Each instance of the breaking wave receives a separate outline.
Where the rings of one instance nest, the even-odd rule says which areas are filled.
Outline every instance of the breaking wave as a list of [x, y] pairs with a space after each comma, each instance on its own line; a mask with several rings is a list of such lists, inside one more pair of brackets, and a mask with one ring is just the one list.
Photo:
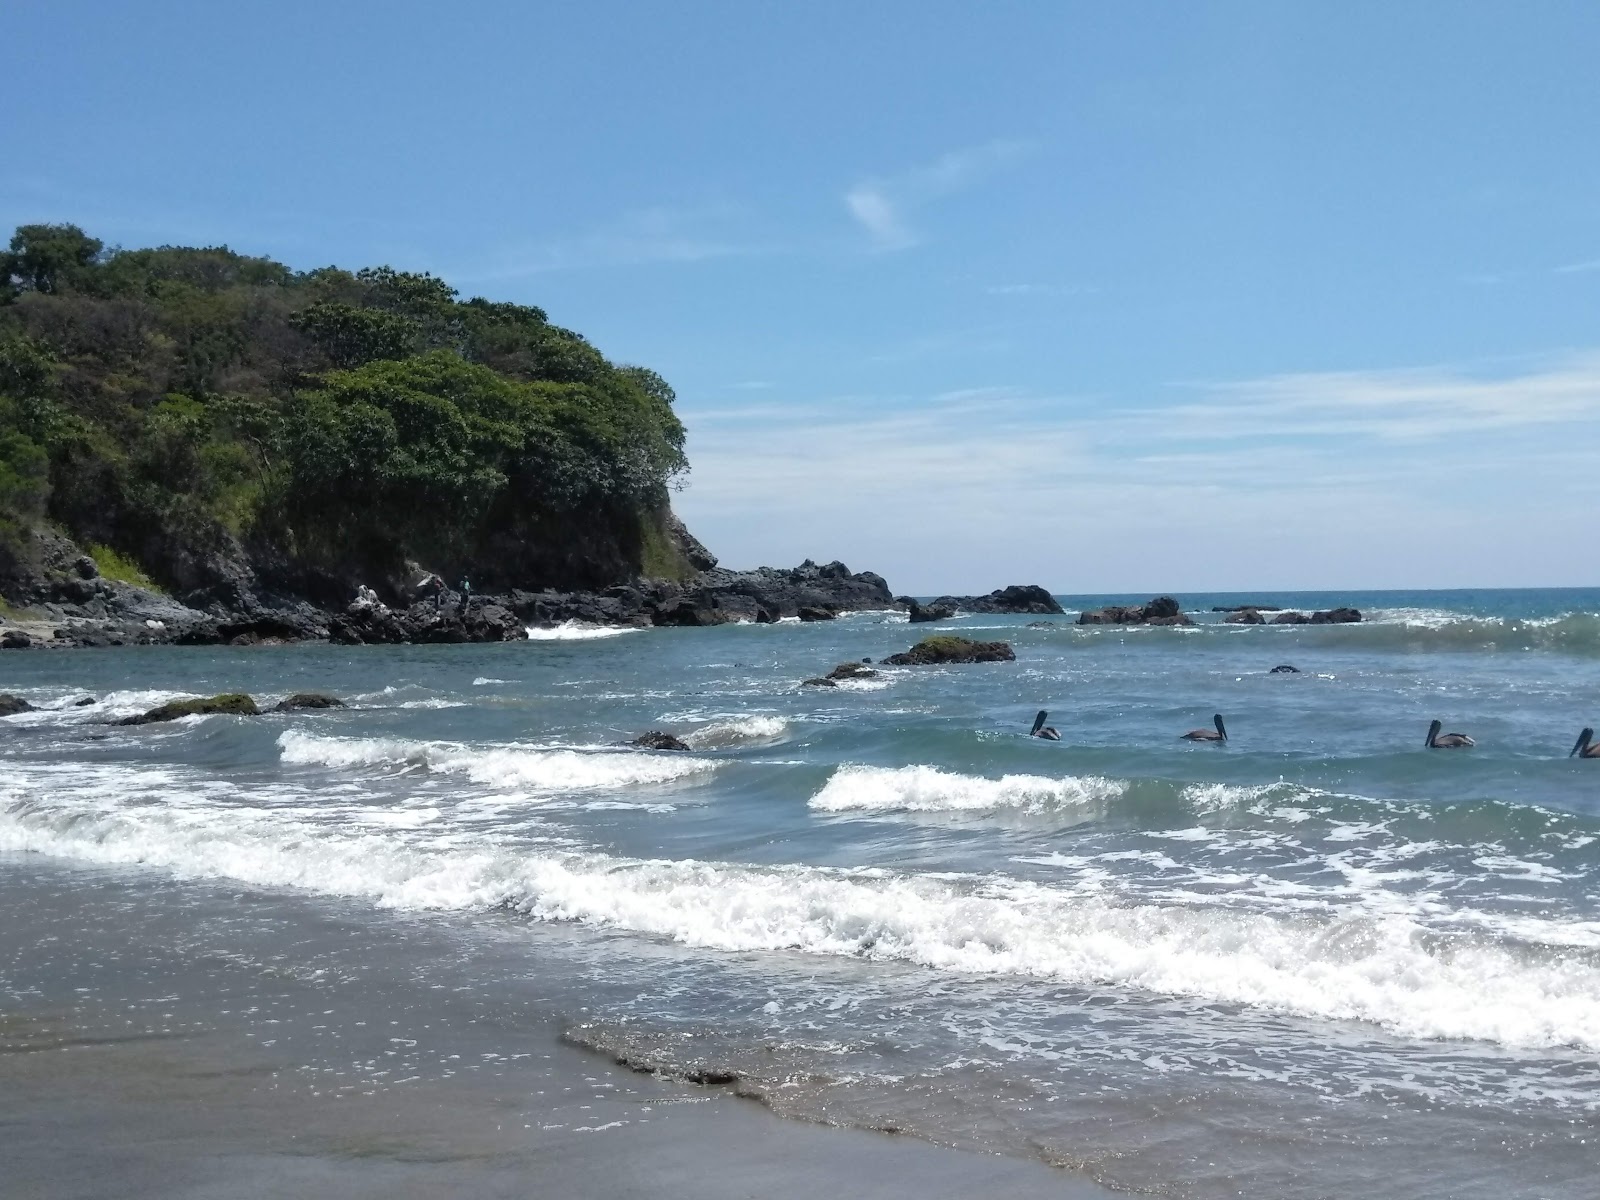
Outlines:
[[464, 744], [378, 738], [331, 738], [289, 730], [278, 737], [282, 762], [293, 765], [318, 765], [341, 769], [370, 768], [391, 771], [427, 770], [431, 772], [459, 775], [488, 786], [554, 790], [609, 789], [665, 783], [715, 770], [717, 761], [681, 755], [667, 757], [626, 750], [584, 750], [511, 746], [470, 747]]
[[1056, 779], [1030, 775], [1006, 775], [997, 780], [945, 771], [935, 767], [918, 765], [894, 768], [848, 765], [838, 768], [825, 785], [808, 801], [811, 808], [823, 811], [873, 810], [880, 811], [967, 811], [1011, 808], [1027, 811], [1055, 810], [1117, 799], [1127, 791], [1126, 782], [1093, 776]]
[[785, 718], [772, 715], [754, 715], [713, 721], [683, 735], [682, 741], [696, 749], [716, 749], [779, 740], [788, 731], [789, 721]]
[[[302, 816], [222, 804], [178, 787], [167, 803], [151, 804], [132, 786], [125, 805], [107, 785], [83, 795], [60, 775], [61, 790], [11, 781], [0, 792], [0, 851], [44, 853], [104, 864], [146, 864], [189, 877], [221, 877], [261, 886], [300, 888], [405, 909], [509, 910], [534, 919], [617, 929], [717, 951], [773, 951], [908, 963], [943, 972], [1035, 978], [1077, 986], [1120, 987], [1317, 1018], [1370, 1022], [1406, 1037], [1483, 1040], [1518, 1047], [1575, 1046], [1600, 1050], [1600, 962], [1533, 928], [1530, 940], [1441, 934], [1405, 914], [1364, 912], [1337, 916], [1237, 911], [1219, 905], [1138, 903], [1113, 891], [1031, 883], [1000, 877], [636, 859], [433, 833], [434, 825], [383, 830], [327, 828]], [[1528, 917], [1527, 921], [1559, 931], [1559, 919]]]
[[553, 627], [527, 626], [525, 630], [528, 640], [549, 640], [559, 641], [604, 639], [640, 632], [640, 628], [633, 626], [603, 626], [584, 623], [572, 620]]

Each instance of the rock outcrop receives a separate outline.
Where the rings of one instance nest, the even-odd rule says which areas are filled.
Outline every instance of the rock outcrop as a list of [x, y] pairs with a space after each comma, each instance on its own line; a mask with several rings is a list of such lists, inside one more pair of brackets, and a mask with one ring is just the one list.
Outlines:
[[962, 597], [942, 596], [930, 602], [929, 608], [947, 608], [953, 611], [990, 614], [1028, 614], [1049, 615], [1060, 614], [1064, 611], [1047, 589], [1037, 585], [1012, 585], [994, 591], [986, 595]]
[[35, 711], [35, 706], [26, 700], [8, 693], [0, 694], [0, 717], [9, 716], [21, 713]]
[[840, 680], [877, 678], [880, 673], [863, 663], [850, 661], [838, 664], [825, 676], [803, 680], [801, 686], [837, 687]]
[[260, 710], [251, 696], [243, 694], [223, 694], [210, 697], [168, 702], [139, 715], [122, 719], [116, 723], [125, 726], [133, 726], [172, 721], [188, 716], [217, 714], [259, 716]]
[[283, 712], [303, 710], [321, 710], [347, 707], [343, 701], [335, 697], [319, 693], [299, 693], [290, 696], [274, 705], [272, 712]]
[[1010, 644], [1003, 642], [979, 642], [959, 637], [940, 635], [924, 639], [907, 651], [883, 659], [884, 664], [898, 666], [979, 663], [1016, 660]]
[[951, 619], [956, 615], [955, 606], [937, 602], [923, 605], [913, 597], [901, 597], [896, 600], [906, 607], [910, 623], [928, 623]]
[[1296, 611], [1281, 611], [1269, 622], [1274, 625], [1318, 625], [1352, 623], [1357, 623], [1363, 621], [1363, 615], [1359, 610], [1349, 607], [1340, 607], [1335, 609], [1318, 611], [1308, 614]]
[[1252, 607], [1243, 607], [1235, 609], [1213, 609], [1213, 611], [1225, 611], [1232, 614], [1225, 619], [1225, 623], [1258, 625], [1265, 624], [1266, 620], [1262, 615], [1260, 611]]
[[1193, 624], [1192, 620], [1184, 614], [1178, 601], [1170, 596], [1156, 597], [1142, 606], [1109, 606], [1103, 609], [1086, 611], [1079, 614], [1076, 623], [1080, 625], [1136, 625], [1187, 626]]

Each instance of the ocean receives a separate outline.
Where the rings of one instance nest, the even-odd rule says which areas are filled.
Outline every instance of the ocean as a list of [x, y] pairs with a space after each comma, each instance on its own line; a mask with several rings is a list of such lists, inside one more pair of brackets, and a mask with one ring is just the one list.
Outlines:
[[[1061, 596], [1067, 617], [973, 616], [913, 629], [899, 613], [856, 613], [828, 623], [632, 631], [566, 626], [511, 644], [410, 647], [157, 648], [0, 654], [0, 686], [42, 709], [0, 720], [0, 873], [19, 887], [136, 885], [203, 924], [258, 896], [297, 896], [380, 925], [393, 940], [425, 928], [429, 955], [497, 965], [468, 973], [475, 1001], [536, 978], [528, 1003], [568, 1042], [640, 1069], [733, 1089], [789, 1118], [898, 1133], [940, 1145], [1048, 1162], [1112, 1188], [1181, 1197], [1378, 1195], [1507, 1198], [1594, 1196], [1600, 1109], [1600, 762], [1566, 757], [1583, 725], [1600, 725], [1600, 589], [1183, 596], [1194, 628], [1076, 627], [1075, 611], [1145, 596]], [[893, 669], [831, 689], [800, 686], [843, 660], [881, 659], [935, 630], [1012, 643], [1015, 663]], [[264, 702], [309, 689], [344, 697], [347, 709], [121, 728], [109, 722], [177, 697], [246, 690]], [[1350, 626], [1231, 626], [1210, 608], [1249, 601], [1305, 609], [1355, 604], [1368, 620]], [[315, 1067], [366, 1089], [404, 1088], [430, 1061], [351, 1059], [319, 1042]], [[620, 744], [649, 728], [677, 733], [689, 752], [642, 752]], [[1423, 744], [1432, 718], [1477, 740], [1468, 750], [1431, 751]], [[19, 977], [42, 966], [0, 957], [0, 1004], [23, 993]], [[1179, 739], [1224, 714], [1226, 745]], [[1025, 736], [1037, 709], [1062, 733], [1058, 743]], [[320, 946], [311, 920], [298, 944], [311, 971]]]

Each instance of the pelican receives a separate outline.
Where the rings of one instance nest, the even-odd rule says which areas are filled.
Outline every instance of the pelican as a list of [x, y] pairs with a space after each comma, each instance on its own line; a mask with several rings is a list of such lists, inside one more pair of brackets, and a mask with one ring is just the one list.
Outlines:
[[1055, 741], [1060, 741], [1060, 735], [1057, 730], [1045, 724], [1049, 713], [1041, 709], [1037, 714], [1029, 736]]
[[1600, 744], [1593, 743], [1594, 729], [1586, 727], [1581, 731], [1573, 750], [1569, 753], [1569, 757], [1591, 758], [1600, 759]]
[[1222, 716], [1220, 713], [1213, 716], [1214, 729], [1193, 729], [1181, 735], [1182, 739], [1197, 741], [1224, 743], [1228, 740]]
[[1430, 725], [1426, 746], [1433, 749], [1446, 748], [1467, 748], [1475, 745], [1474, 739], [1467, 735], [1459, 733], [1440, 733], [1443, 724], [1436, 718]]

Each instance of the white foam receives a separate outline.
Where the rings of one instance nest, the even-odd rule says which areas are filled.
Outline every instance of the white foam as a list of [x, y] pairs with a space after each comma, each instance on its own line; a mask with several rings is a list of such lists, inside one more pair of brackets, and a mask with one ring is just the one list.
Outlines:
[[[1237, 911], [1192, 900], [1182, 904], [1135, 903], [1118, 894], [983, 877], [645, 860], [504, 844], [473, 835], [435, 833], [437, 823], [407, 829], [329, 828], [304, 816], [207, 799], [203, 791], [178, 788], [167, 803], [117, 802], [115, 788], [76, 789], [70, 773], [58, 773], [59, 787], [41, 788], [10, 779], [0, 796], [0, 851], [49, 853], [88, 862], [154, 865], [185, 876], [229, 878], [256, 885], [298, 887], [407, 909], [513, 909], [539, 920], [571, 921], [655, 936], [716, 951], [782, 951], [903, 962], [956, 973], [1035, 977], [1074, 986], [1127, 988], [1327, 1019], [1371, 1021], [1405, 1037], [1478, 1039], [1525, 1047], [1568, 1045], [1600, 1050], [1600, 967], [1580, 956], [1538, 948], [1562, 945], [1558, 935], [1507, 948], [1496, 938], [1442, 938], [1404, 914], [1359, 912], [1334, 918]], [[1525, 916], [1523, 923], [1559, 935], [1562, 922]]]
[[821, 790], [809, 800], [810, 807], [823, 811], [873, 810], [880, 811], [964, 811], [1009, 808], [1037, 811], [1075, 807], [1115, 799], [1126, 793], [1127, 783], [1095, 776], [1052, 778], [1029, 775], [1006, 775], [997, 780], [955, 773], [928, 766], [888, 768], [847, 764], [837, 769]]
[[496, 685], [504, 685], [513, 683], [517, 681], [480, 676], [472, 680], [472, 686], [476, 687]]
[[788, 731], [789, 723], [787, 719], [772, 715], [757, 714], [716, 720], [683, 735], [683, 742], [697, 749], [710, 749], [778, 740]]
[[627, 626], [622, 627], [593, 625], [574, 620], [570, 620], [554, 627], [527, 626], [525, 630], [528, 640], [589, 640], [609, 638], [642, 631], [639, 627]]
[[463, 776], [488, 786], [525, 788], [541, 791], [613, 789], [664, 783], [715, 770], [717, 761], [685, 755], [655, 755], [623, 750], [596, 751], [507, 745], [475, 747], [454, 743], [375, 738], [334, 738], [287, 730], [278, 739], [283, 763], [298, 765], [320, 765], [343, 769], [370, 767], [392, 770], [424, 770]]

